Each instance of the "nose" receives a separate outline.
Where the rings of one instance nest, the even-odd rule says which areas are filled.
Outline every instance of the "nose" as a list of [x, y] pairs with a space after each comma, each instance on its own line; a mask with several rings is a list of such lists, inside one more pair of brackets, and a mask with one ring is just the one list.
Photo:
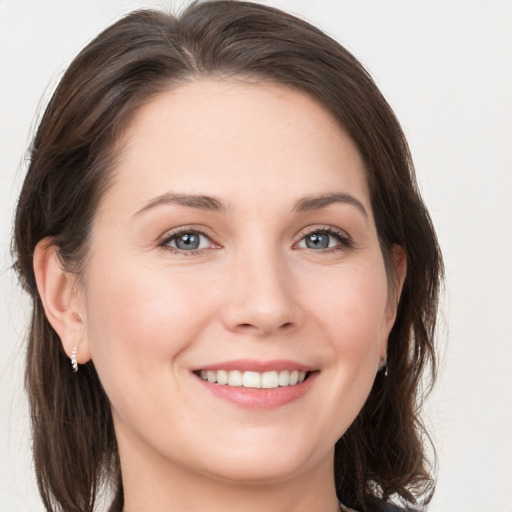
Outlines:
[[302, 314], [298, 302], [291, 273], [282, 257], [277, 254], [272, 255], [257, 253], [259, 254], [240, 255], [232, 270], [232, 275], [226, 284], [228, 292], [223, 315], [224, 324], [229, 330], [261, 337], [279, 333], [289, 332], [297, 328], [302, 320]]

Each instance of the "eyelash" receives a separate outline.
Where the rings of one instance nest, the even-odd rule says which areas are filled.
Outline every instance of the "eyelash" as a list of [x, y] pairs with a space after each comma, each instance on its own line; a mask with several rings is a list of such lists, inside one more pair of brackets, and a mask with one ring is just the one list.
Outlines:
[[303, 241], [307, 237], [313, 234], [320, 234], [327, 235], [336, 239], [340, 243], [333, 247], [328, 247], [323, 249], [311, 250], [315, 252], [324, 253], [334, 252], [341, 251], [353, 248], [354, 244], [352, 239], [345, 231], [335, 228], [331, 226], [326, 226], [322, 227], [314, 227], [302, 234], [301, 239], [294, 246]]
[[[337, 246], [320, 249], [309, 249], [314, 252], [323, 253], [335, 252], [349, 249], [353, 247], [353, 241], [347, 233], [339, 229], [329, 226], [323, 227], [315, 227], [302, 234], [301, 239], [292, 246], [295, 247], [307, 237], [314, 234], [326, 235], [335, 238], [339, 243]], [[196, 228], [183, 228], [164, 236], [158, 245], [161, 247], [174, 253], [186, 256], [192, 256], [201, 254], [208, 249], [202, 248], [203, 249], [184, 250], [168, 245], [173, 241], [184, 235], [197, 235], [205, 237], [211, 244], [219, 246], [212, 240], [211, 236]]]
[[158, 245], [163, 248], [177, 254], [188, 256], [198, 255], [202, 253], [205, 249], [183, 250], [169, 245], [172, 241], [177, 239], [181, 236], [190, 234], [202, 236], [208, 239], [210, 243], [216, 245], [215, 242], [212, 241], [211, 236], [196, 228], [183, 228], [168, 234], [167, 233]]

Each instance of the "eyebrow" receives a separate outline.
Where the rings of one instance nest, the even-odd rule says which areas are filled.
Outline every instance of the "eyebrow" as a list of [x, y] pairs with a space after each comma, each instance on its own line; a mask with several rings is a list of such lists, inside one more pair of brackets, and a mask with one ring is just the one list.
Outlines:
[[302, 198], [295, 203], [294, 210], [299, 212], [303, 212], [321, 209], [335, 203], [339, 203], [348, 204], [354, 206], [363, 214], [366, 219], [368, 219], [368, 213], [361, 201], [349, 194], [341, 192], [332, 193], [309, 196]]
[[[226, 207], [221, 200], [211, 196], [190, 194], [180, 194], [169, 192], [157, 197], [149, 201], [139, 210], [133, 215], [137, 216], [149, 210], [161, 205], [167, 205], [174, 204], [203, 210], [221, 212], [226, 211]], [[339, 203], [348, 204], [354, 206], [368, 219], [368, 214], [362, 203], [352, 195], [341, 192], [332, 193], [317, 195], [303, 197], [295, 203], [293, 210], [299, 212], [304, 212], [318, 210], [335, 203]]]
[[222, 202], [217, 198], [205, 195], [183, 194], [178, 194], [169, 192], [161, 195], [149, 201], [139, 210], [133, 215], [137, 216], [151, 209], [161, 205], [167, 205], [174, 204], [210, 211], [225, 211], [226, 209]]

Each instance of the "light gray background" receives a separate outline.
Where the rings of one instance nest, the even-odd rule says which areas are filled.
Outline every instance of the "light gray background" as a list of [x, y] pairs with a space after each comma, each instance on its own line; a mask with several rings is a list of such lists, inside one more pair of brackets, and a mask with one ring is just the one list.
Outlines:
[[[508, 0], [303, 0], [266, 2], [290, 10], [320, 26], [346, 46], [367, 66], [399, 117], [410, 142], [422, 190], [436, 225], [447, 266], [447, 290], [443, 303], [443, 329], [439, 339], [443, 354], [441, 377], [428, 405], [428, 418], [438, 450], [440, 464], [438, 490], [430, 510], [434, 512], [512, 512], [512, 197], [512, 2]], [[2, 333], [0, 355], [0, 512], [41, 511], [31, 469], [28, 420], [22, 378], [23, 337], [28, 317], [27, 305], [14, 280], [9, 249], [13, 209], [24, 172], [24, 156], [37, 117], [66, 66], [80, 49], [103, 28], [132, 8], [170, 5], [163, 1], [95, 0], [0, 0], [0, 244], [0, 325]]]

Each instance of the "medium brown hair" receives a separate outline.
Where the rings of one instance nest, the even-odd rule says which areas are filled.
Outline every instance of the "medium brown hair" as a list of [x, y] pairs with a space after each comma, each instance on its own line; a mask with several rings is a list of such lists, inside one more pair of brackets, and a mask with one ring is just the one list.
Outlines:
[[347, 131], [364, 159], [375, 221], [384, 258], [389, 264], [392, 245], [399, 244], [405, 249], [408, 271], [388, 345], [388, 377], [379, 372], [369, 397], [356, 420], [336, 445], [334, 474], [339, 499], [348, 506], [364, 511], [373, 509], [393, 495], [412, 503], [430, 500], [434, 482], [424, 449], [425, 432], [419, 417], [424, 369], [430, 367], [432, 380], [435, 375], [434, 336], [439, 289], [443, 271], [442, 260], [430, 218], [418, 192], [408, 146], [394, 114], [365, 69], [341, 45], [307, 22], [268, 6], [227, 0], [192, 4], [179, 17], [150, 10], [131, 13], [101, 33], [75, 59], [63, 77], [42, 118], [32, 146], [30, 164], [16, 211], [14, 246], [17, 271], [34, 304], [27, 348], [26, 381], [31, 408], [34, 459], [39, 488], [46, 509], [70, 512], [92, 511], [102, 482], [116, 485], [122, 503], [122, 484], [116, 442], [109, 403], [91, 361], [74, 374], [57, 335], [46, 318], [35, 282], [32, 259], [37, 242], [51, 236], [65, 266], [78, 274], [87, 252], [90, 231], [97, 204], [109, 183], [116, 160], [114, 146], [136, 110], [160, 92], [200, 77], [217, 76], [271, 81], [306, 92], [325, 106]]

